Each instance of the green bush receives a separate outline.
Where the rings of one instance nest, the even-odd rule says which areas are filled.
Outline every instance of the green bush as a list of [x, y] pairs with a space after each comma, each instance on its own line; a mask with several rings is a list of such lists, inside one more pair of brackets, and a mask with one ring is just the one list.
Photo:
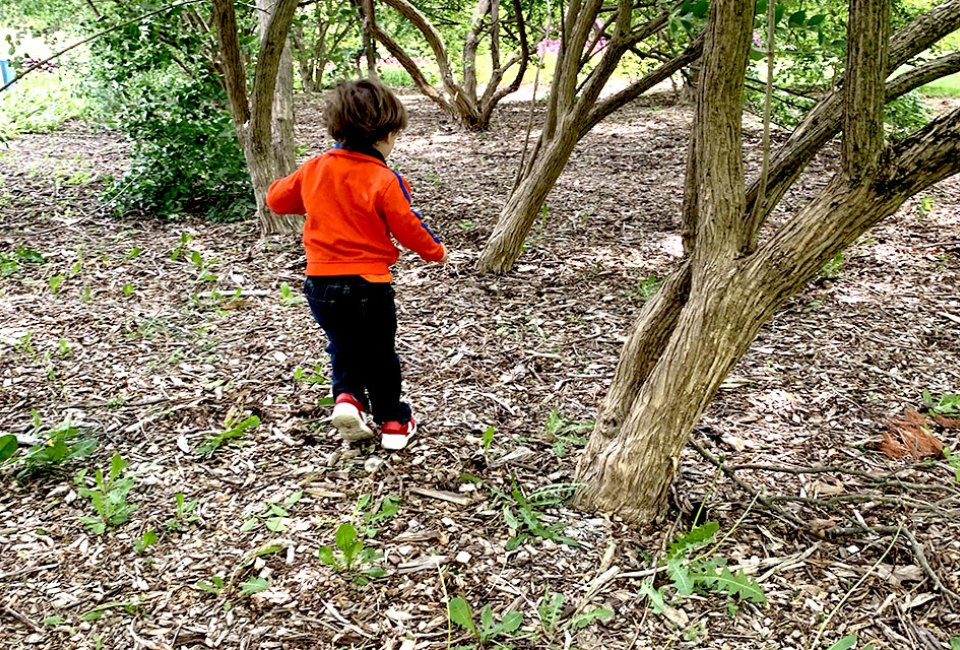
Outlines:
[[169, 86], [149, 85], [143, 89], [137, 100], [124, 107], [121, 129], [130, 137], [133, 147], [129, 170], [107, 190], [105, 198], [120, 213], [153, 214], [173, 218], [186, 213], [204, 213], [207, 218], [220, 221], [238, 220], [249, 216], [254, 208], [250, 180], [242, 152], [237, 143], [231, 116], [222, 106], [225, 100], [219, 87], [211, 88], [195, 82], [179, 82]]
[[929, 120], [929, 113], [922, 101], [922, 95], [916, 91], [912, 91], [888, 103], [885, 108], [885, 121], [892, 129], [894, 135], [899, 136], [905, 135], [927, 124]]
[[[184, 16], [183, 6], [125, 27], [91, 43], [91, 92], [100, 120], [125, 134], [132, 144], [130, 169], [107, 189], [106, 200], [119, 214], [148, 214], [176, 218], [186, 213], [203, 214], [215, 220], [236, 220], [252, 214], [253, 194], [243, 155], [236, 138], [226, 96], [208, 52], [216, 47], [213, 37]], [[131, 18], [140, 12], [139, 7], [120, 4], [110, 8], [112, 23]], [[252, 48], [257, 39], [249, 38], [243, 42]], [[242, 20], [254, 20], [252, 13]]]

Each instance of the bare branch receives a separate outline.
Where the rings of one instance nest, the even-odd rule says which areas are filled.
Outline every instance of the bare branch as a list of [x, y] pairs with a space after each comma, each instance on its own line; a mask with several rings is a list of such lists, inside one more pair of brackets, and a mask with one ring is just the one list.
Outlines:
[[611, 114], [651, 89], [700, 57], [703, 49], [703, 39], [698, 37], [682, 54], [658, 67], [641, 79], [633, 83], [626, 88], [596, 104], [585, 121], [581, 124], [579, 138], [583, 138], [594, 126]]

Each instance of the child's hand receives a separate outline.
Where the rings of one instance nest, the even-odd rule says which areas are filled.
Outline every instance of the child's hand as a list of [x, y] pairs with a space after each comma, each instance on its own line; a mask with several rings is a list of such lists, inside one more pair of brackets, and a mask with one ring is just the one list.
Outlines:
[[446, 264], [448, 261], [448, 254], [446, 249], [444, 246], [444, 250], [443, 257], [437, 262], [440, 264]]

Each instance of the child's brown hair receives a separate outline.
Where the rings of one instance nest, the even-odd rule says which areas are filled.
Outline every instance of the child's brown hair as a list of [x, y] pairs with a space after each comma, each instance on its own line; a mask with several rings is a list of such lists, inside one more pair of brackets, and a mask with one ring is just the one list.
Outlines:
[[407, 110], [394, 93], [379, 83], [367, 80], [339, 82], [328, 95], [325, 108], [325, 117], [328, 132], [338, 142], [346, 148], [359, 149], [368, 148], [385, 139], [391, 133], [404, 129], [408, 123]]

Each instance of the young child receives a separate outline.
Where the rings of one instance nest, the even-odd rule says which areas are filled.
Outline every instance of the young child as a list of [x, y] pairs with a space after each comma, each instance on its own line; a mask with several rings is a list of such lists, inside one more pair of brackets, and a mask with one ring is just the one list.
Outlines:
[[410, 205], [410, 189], [404, 178], [385, 164], [400, 131], [408, 125], [407, 109], [389, 89], [370, 81], [338, 83], [327, 100], [325, 114], [328, 131], [337, 143], [334, 149], [309, 160], [288, 177], [275, 181], [268, 191], [267, 205], [279, 214], [307, 214], [302, 237], [308, 259], [304, 291], [315, 319], [326, 334], [333, 368], [334, 424], [344, 440], [360, 440], [374, 436], [365, 416], [369, 410], [381, 430], [383, 448], [394, 450], [403, 449], [417, 430], [410, 406], [401, 401], [401, 367], [395, 348], [397, 322], [390, 268], [400, 255], [390, 236], [426, 261], [446, 262], [446, 250]]

